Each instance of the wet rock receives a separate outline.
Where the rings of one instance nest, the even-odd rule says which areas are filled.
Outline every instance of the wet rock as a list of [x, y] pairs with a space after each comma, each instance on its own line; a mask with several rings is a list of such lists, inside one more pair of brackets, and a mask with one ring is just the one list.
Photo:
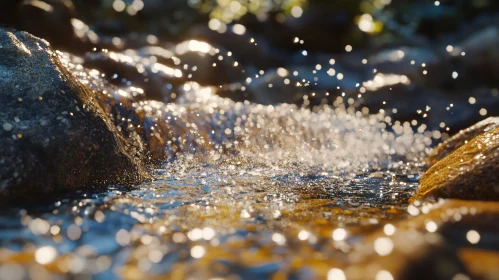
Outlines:
[[453, 136], [437, 146], [432, 153], [427, 159], [426, 162], [431, 165], [435, 164], [437, 162], [450, 154], [463, 145], [467, 143], [474, 138], [486, 132], [494, 129], [499, 126], [499, 118], [495, 117], [490, 117], [466, 129], [462, 130]]
[[499, 266], [497, 265], [499, 262], [499, 254], [495, 251], [479, 249], [464, 248], [458, 251], [458, 256], [463, 262], [468, 271], [477, 279], [498, 279], [499, 273]]
[[[395, 74], [407, 76], [412, 82], [420, 85], [424, 85], [428, 87], [441, 87], [453, 81], [451, 75], [447, 73], [452, 73], [453, 69], [449, 63], [439, 53], [428, 48], [404, 47], [399, 47], [380, 51], [368, 57], [369, 65], [375, 68], [379, 72], [387, 74]], [[427, 75], [423, 74], [426, 69]]]
[[473, 76], [481, 80], [488, 80], [494, 83], [499, 77], [497, 66], [499, 62], [499, 52], [496, 47], [499, 43], [499, 27], [495, 26], [490, 26], [474, 34], [460, 44], [460, 45], [455, 51], [456, 53], [465, 52], [466, 56], [462, 57], [463, 64], [469, 72], [474, 74]]
[[[187, 38], [192, 38], [212, 43], [216, 46], [220, 46], [225, 49], [233, 51], [238, 61], [246, 65], [253, 65], [261, 69], [266, 69], [270, 67], [277, 67], [285, 64], [289, 59], [286, 51], [281, 49], [278, 50], [272, 49], [264, 38], [259, 39], [258, 37], [253, 34], [242, 34], [240, 35], [233, 32], [234, 26], [229, 25], [228, 30], [224, 33], [215, 32], [204, 25], [197, 25], [192, 27], [189, 31]], [[253, 38], [255, 43], [251, 43]]]
[[[426, 233], [427, 236], [437, 234], [440, 244], [444, 244], [447, 249], [453, 251], [463, 265], [468, 276], [472, 279], [496, 279], [486, 277], [492, 275], [497, 275], [498, 244], [494, 237], [499, 231], [496, 221], [499, 217], [499, 202], [491, 202], [460, 200], [440, 200], [436, 203], [426, 202], [417, 202], [409, 206], [410, 217], [393, 224], [393, 232], [408, 233], [407, 237], [412, 232]], [[379, 238], [385, 238], [392, 233], [384, 229], [367, 238], [372, 242]], [[411, 246], [407, 239], [402, 246]]]
[[446, 95], [440, 91], [430, 90], [411, 85], [396, 84], [392, 86], [384, 86], [380, 88], [373, 88], [362, 95], [362, 97], [357, 101], [361, 107], [367, 107], [371, 113], [374, 113], [382, 111], [394, 121], [409, 122], [416, 120], [419, 127], [422, 123], [426, 123], [427, 129], [438, 129], [441, 122], [452, 122], [454, 116], [449, 112], [444, 109], [449, 106]]
[[187, 78], [196, 82], [202, 85], [211, 85], [218, 86], [231, 83], [240, 82], [246, 77], [244, 66], [238, 61], [234, 57], [232, 52], [221, 48], [217, 48], [205, 42], [194, 40], [188, 40], [175, 45], [175, 56], [179, 59], [179, 63], [186, 71]]
[[[251, 82], [247, 86], [248, 90], [251, 94], [251, 101], [261, 104], [269, 104], [273, 105], [281, 103], [296, 103], [296, 101], [302, 101], [302, 95], [299, 88], [294, 85], [293, 77], [289, 77], [289, 72], [283, 68], [278, 69], [280, 70], [272, 69], [266, 72], [263, 76], [259, 76], [259, 78], [253, 78]], [[283, 81], [287, 79], [288, 80], [287, 84]], [[285, 73], [280, 75], [279, 75], [281, 71]]]
[[114, 51], [119, 52], [129, 48], [136, 49], [158, 43], [158, 39], [153, 35], [140, 33], [130, 32], [119, 36], [98, 34], [95, 30], [82, 21], [76, 18], [71, 18], [71, 24], [73, 27], [74, 34], [66, 44], [61, 46], [62, 50], [67, 50], [74, 54], [83, 55], [87, 52], [92, 51], [99, 50]]
[[[175, 60], [174, 53], [171, 51], [167, 49], [157, 46], [148, 46], [138, 49], [136, 52], [139, 56], [151, 59], [153, 59], [157, 60], [157, 62], [164, 64], [168, 66], [174, 66], [175, 64]], [[130, 52], [132, 53], [136, 51], [131, 50], [129, 50], [125, 52]]]
[[[8, 6], [2, 6], [2, 12], [0, 12], [0, 24], [22, 30], [49, 41], [54, 48], [59, 50], [68, 51], [74, 54], [83, 54], [94, 49], [105, 49], [119, 51], [129, 48], [139, 48], [151, 44], [157, 40], [157, 38], [148, 34], [123, 31], [110, 32], [99, 26], [89, 26], [78, 18], [81, 13], [85, 14], [84, 9], [76, 9], [71, 0], [31, 0], [19, 1], [9, 1]], [[92, 3], [85, 1], [85, 9], [92, 10], [89, 6]]]
[[158, 62], [156, 57], [154, 60], [149, 57], [143, 57], [138, 55], [137, 51], [132, 50], [128, 50], [122, 53], [112, 52], [94, 52], [88, 53], [84, 58], [84, 65], [86, 68], [95, 69], [107, 74], [108, 79], [116, 84], [123, 84], [129, 86], [132, 84], [143, 88], [148, 98], [158, 100], [169, 100], [174, 86], [178, 86], [185, 82], [182, 71], [178, 69], [167, 66]]
[[[436, 202], [427, 202], [416, 201], [408, 207], [408, 211], [411, 216], [401, 221], [395, 225], [398, 230], [405, 230], [414, 229], [418, 231], [423, 231], [438, 232], [444, 235], [455, 233], [457, 228], [470, 229], [474, 229], [478, 231], [486, 231], [490, 230], [495, 231], [499, 229], [497, 225], [491, 223], [499, 217], [499, 203], [494, 201], [476, 201], [453, 199], [440, 199]], [[457, 247], [469, 245], [468, 240], [466, 243], [454, 242]], [[429, 221], [433, 224], [428, 225]], [[453, 231], [448, 229], [455, 229]], [[450, 234], [448, 237], [452, 237]]]
[[77, 36], [77, 31], [73, 22], [77, 16], [77, 12], [71, 0], [13, 0], [6, 3], [2, 3], [2, 8], [0, 12], [0, 25], [26, 31], [50, 42], [54, 48], [62, 50], [69, 50], [82, 53], [91, 50], [94, 44], [89, 40], [84, 40]]
[[[380, 279], [450, 279], [455, 275], [459, 273], [466, 274], [466, 270], [461, 262], [455, 255], [455, 250], [446, 244], [444, 240], [437, 234], [427, 233], [410, 230], [398, 230], [392, 235], [388, 236], [382, 232], [376, 233], [368, 237], [368, 241], [357, 245], [348, 257], [353, 264], [345, 269], [346, 279], [373, 279], [375, 274]], [[386, 278], [382, 278], [381, 275], [387, 275]]]
[[1, 122], [0, 137], [0, 194], [3, 196], [15, 193], [29, 194], [44, 193], [65, 189], [76, 189], [111, 184], [126, 184], [138, 182], [148, 177], [143, 163], [141, 143], [131, 137], [125, 137], [115, 126], [98, 103], [91, 91], [71, 75], [51, 49], [48, 43], [27, 33], [0, 29], [0, 118]]
[[[394, 279], [452, 279], [457, 273], [475, 280], [477, 276], [486, 275], [495, 271], [495, 267], [491, 265], [480, 267], [474, 266], [469, 256], [471, 252], [463, 252], [469, 250], [480, 251], [480, 255], [485, 254], [495, 254], [494, 239], [485, 240], [485, 236], [496, 234], [498, 227], [493, 223], [499, 216], [499, 202], [484, 202], [461, 200], [441, 200], [437, 202], [423, 202], [418, 201], [408, 207], [409, 217], [385, 226], [366, 237], [349, 256], [359, 263], [354, 266], [357, 268], [364, 267], [375, 271], [364, 273], [371, 275], [382, 269], [390, 272]], [[473, 245], [467, 238], [467, 233], [471, 229], [483, 236], [481, 241]], [[363, 279], [364, 275], [360, 274], [356, 279]], [[479, 248], [485, 248], [485, 250], [476, 250]], [[356, 271], [364, 271], [362, 268]], [[476, 247], [471, 249], [470, 245]]]
[[420, 199], [426, 197], [457, 198], [477, 200], [499, 200], [499, 188], [498, 190], [499, 178], [497, 175], [499, 171], [499, 128], [495, 128], [476, 137], [446, 157], [434, 164], [423, 176], [420, 181], [420, 187], [416, 193], [415, 198]]
[[21, 26], [22, 30], [26, 31], [34, 35], [47, 40], [58, 49], [61, 46], [66, 46], [73, 37], [73, 27], [71, 24], [71, 19], [76, 17], [76, 11], [71, 0], [29, 0], [27, 1], [23, 1], [19, 8], [19, 13], [22, 20]]
[[[251, 78], [246, 81], [247, 91], [252, 99], [250, 101], [262, 104], [273, 105], [283, 103], [288, 103], [310, 107], [327, 103], [332, 104], [338, 95], [339, 96], [344, 92], [356, 96], [359, 90], [355, 86], [361, 79], [361, 74], [348, 71], [345, 67], [337, 65], [331, 68], [325, 66], [321, 70], [317, 70], [315, 65], [302, 65], [298, 64], [298, 66], [282, 67], [275, 69], [269, 69], [263, 72], [261, 70], [254, 75], [247, 75]], [[340, 78], [335, 74], [340, 72], [342, 77]]]
[[[485, 109], [488, 115], [494, 115], [499, 114], [499, 100], [495, 89], [480, 88], [471, 91], [448, 91], [426, 88], [416, 84], [412, 85], [412, 80], [410, 85], [398, 84], [376, 88], [368, 89], [357, 102], [361, 106], [366, 106], [372, 113], [380, 110], [384, 110], [386, 115], [390, 116], [392, 120], [397, 120], [403, 122], [411, 122], [415, 120], [418, 129], [423, 123], [426, 130], [441, 130], [445, 128], [442, 132], [453, 134], [474, 124], [484, 119], [480, 112], [481, 109]], [[470, 97], [474, 99], [474, 104], [469, 103]], [[347, 96], [355, 98], [355, 95], [347, 95]], [[442, 123], [445, 124], [442, 128]]]
[[268, 19], [262, 22], [256, 19], [252, 21], [246, 17], [246, 25], [250, 31], [257, 33], [263, 33], [271, 45], [285, 49], [303, 49], [304, 45], [293, 43], [294, 36], [304, 40], [307, 50], [312, 51], [317, 51], [340, 52], [344, 50], [345, 45], [350, 44], [356, 45], [362, 42], [364, 38], [359, 30], [355, 26], [353, 21], [349, 20], [354, 14], [358, 14], [359, 0], [345, 2], [327, 2], [321, 1], [317, 3], [311, 3], [301, 17], [297, 18], [291, 17], [286, 18], [281, 24], [279, 16], [270, 15]]

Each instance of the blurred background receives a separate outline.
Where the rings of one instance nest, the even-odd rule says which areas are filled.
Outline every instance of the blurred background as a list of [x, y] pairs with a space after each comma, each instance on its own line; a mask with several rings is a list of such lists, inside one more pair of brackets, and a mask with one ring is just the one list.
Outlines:
[[[139, 50], [157, 58], [158, 52], [143, 47], [158, 46], [172, 54], [161, 53], [162, 63], [180, 68], [195, 64], [197, 72], [183, 75], [182, 80], [191, 80], [203, 85], [216, 87], [218, 94], [239, 101], [247, 100], [264, 104], [293, 103], [309, 107], [322, 104], [333, 104], [339, 95], [349, 104], [369, 113], [386, 112], [388, 124], [408, 122], [416, 130], [441, 130], [444, 137], [487, 117], [498, 113], [499, 49], [499, 2], [491, 0], [335, 0], [83, 0], [11, 0], [3, 4], [0, 14], [1, 24], [24, 30], [46, 39], [58, 49], [85, 57], [88, 67], [120, 73], [128, 73], [87, 54], [96, 50], [123, 52], [128, 49]], [[175, 89], [176, 81], [160, 80], [169, 85], [167, 90], [157, 90], [158, 85], [149, 87], [150, 98], [171, 102], [178, 95]], [[206, 42], [217, 51], [206, 56], [199, 48], [198, 42]], [[128, 81], [136, 80], [124, 74]], [[180, 44], [191, 40], [191, 45]]]
[[[477, 202], [443, 205], [435, 215], [417, 217], [417, 230], [402, 231], [390, 241], [396, 227], [389, 223], [363, 257], [352, 254], [358, 263], [347, 268], [350, 245], [363, 240], [358, 237], [379, 227], [389, 220], [429, 213], [428, 204], [408, 204], [422, 173], [422, 159], [401, 158], [390, 153], [390, 162], [377, 155], [398, 143], [427, 151], [428, 147], [485, 118], [499, 115], [499, 0], [67, 0], [4, 0], [0, 5], [0, 26], [26, 31], [44, 39], [65, 56], [75, 75], [97, 71], [91, 80], [108, 81], [116, 91], [145, 92], [146, 99], [180, 103], [184, 93], [204, 87], [233, 100], [272, 105], [290, 103], [318, 112], [317, 118], [308, 119], [309, 111], [290, 112], [303, 127], [287, 124], [274, 116], [289, 109], [285, 105], [271, 115], [263, 112], [274, 107], [248, 106], [249, 110], [257, 108], [254, 119], [270, 117], [263, 122], [272, 137], [290, 139], [289, 150], [270, 147], [257, 124], [245, 140], [264, 154], [231, 154], [215, 145], [223, 156], [204, 161], [185, 157], [157, 170], [154, 180], [131, 189], [111, 185], [104, 190], [74, 191], [53, 202], [24, 209], [8, 209], [0, 213], [0, 244], [9, 250], [0, 251], [0, 279], [24, 279], [27, 271], [32, 279], [84, 279], [97, 275], [94, 279], [113, 279], [121, 275], [133, 280], [172, 273], [171, 278], [193, 275], [193, 280], [214, 275], [241, 275], [240, 279], [260, 279], [264, 276], [311, 279], [315, 273], [335, 279], [347, 279], [340, 267], [364, 280], [362, 272], [380, 279], [394, 280], [391, 273], [370, 264], [389, 264], [403, 279], [471, 279], [455, 272], [462, 269], [456, 250], [479, 249], [465, 255], [466, 264], [484, 264], [488, 279], [497, 279], [497, 248], [497, 208]], [[150, 135], [151, 154], [161, 161], [164, 151], [177, 153], [177, 144], [197, 133], [185, 132], [196, 120], [214, 122], [199, 126], [200, 133], [228, 135], [241, 119], [225, 107], [242, 105], [228, 102], [211, 116], [191, 117], [197, 110], [188, 111], [173, 141], [156, 141], [155, 126], [170, 122], [170, 110], [164, 119], [142, 113], [144, 134]], [[295, 133], [313, 143], [315, 135], [304, 128], [314, 120], [324, 121], [328, 147], [314, 150], [314, 146], [286, 137]], [[137, 102], [114, 103], [114, 108], [135, 111]], [[346, 107], [348, 114], [339, 117], [323, 106]], [[32, 259], [65, 276], [54, 278]], [[439, 246], [433, 234], [438, 230], [449, 245]], [[96, 83], [95, 96], [111, 87]], [[1, 266], [7, 255], [16, 263]], [[485, 216], [475, 216], [476, 209], [482, 209]], [[149, 102], [157, 106], [163, 110], [163, 103]]]

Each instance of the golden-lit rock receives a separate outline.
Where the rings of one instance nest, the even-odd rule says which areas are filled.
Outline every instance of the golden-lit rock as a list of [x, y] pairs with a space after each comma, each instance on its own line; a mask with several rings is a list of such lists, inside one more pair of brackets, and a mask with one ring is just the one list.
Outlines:
[[431, 166], [451, 153], [477, 136], [493, 129], [499, 126], [499, 117], [490, 117], [482, 121], [481, 121], [470, 127], [462, 130], [437, 146], [432, 153], [425, 161]]
[[458, 256], [462, 261], [465, 266], [470, 273], [470, 274], [479, 279], [499, 279], [499, 253], [496, 251], [492, 251], [480, 249], [463, 248], [458, 251]]
[[499, 170], [499, 128], [495, 128], [475, 138], [432, 166], [423, 176], [420, 181], [420, 186], [415, 195], [415, 199], [420, 199], [426, 197], [451, 198], [457, 198], [477, 200], [499, 200], [499, 178], [498, 174]]
[[470, 279], [498, 279], [499, 269], [497, 265], [499, 258], [499, 254], [495, 250], [494, 239], [487, 238], [487, 236], [496, 236], [499, 232], [499, 227], [496, 222], [499, 218], [499, 202], [485, 201], [453, 200], [441, 200], [437, 203], [425, 203], [421, 204], [417, 207], [420, 211], [416, 216], [406, 219], [395, 225], [398, 230], [406, 230], [410, 228], [414, 229], [420, 232], [432, 232], [439, 233], [446, 243], [456, 249], [457, 256], [466, 269]]
[[489, 228], [493, 221], [499, 219], [499, 203], [491, 201], [476, 201], [451, 199], [449, 200], [440, 200], [436, 203], [424, 203], [416, 202], [408, 207], [408, 211], [413, 217], [405, 219], [396, 224], [396, 227], [403, 230], [414, 229], [418, 231], [428, 231], [435, 232], [450, 226], [457, 225], [461, 227], [480, 228]]
[[[352, 264], [345, 269], [346, 279], [450, 279], [457, 274], [466, 274], [466, 270], [455, 254], [455, 250], [450, 246], [438, 234], [423, 232], [410, 229], [406, 230], [398, 230], [393, 234], [388, 236], [381, 231], [373, 234], [367, 238], [367, 242], [360, 242], [348, 256], [349, 260]], [[382, 278], [381, 275], [387, 275]]]
[[358, 263], [353, 266], [358, 269], [346, 269], [358, 272], [357, 277], [347, 274], [347, 279], [363, 279], [364, 274], [371, 275], [375, 272], [363, 272], [375, 266], [378, 270], [390, 271], [394, 279], [451, 279], [457, 274], [461, 274], [472, 279], [498, 279], [491, 277], [497, 275], [497, 262], [499, 255], [492, 249], [487, 249], [494, 245], [494, 241], [481, 236], [495, 236], [499, 230], [495, 222], [499, 217], [499, 202], [483, 202], [464, 200], [440, 200], [436, 203], [416, 202], [408, 207], [408, 211], [411, 216], [392, 224], [387, 224], [377, 231], [369, 235], [355, 247], [353, 252], [348, 257]]

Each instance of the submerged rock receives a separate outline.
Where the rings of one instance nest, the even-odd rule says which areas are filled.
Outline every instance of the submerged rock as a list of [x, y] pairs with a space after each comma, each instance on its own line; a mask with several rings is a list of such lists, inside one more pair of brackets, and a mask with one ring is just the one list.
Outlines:
[[[438, 234], [421, 232], [410, 230], [398, 230], [393, 234], [388, 236], [383, 232], [377, 232], [369, 236], [367, 242], [361, 243], [349, 254], [349, 258], [354, 264], [346, 269], [346, 279], [373, 279], [372, 275], [376, 275], [376, 279], [450, 279], [457, 274], [467, 274], [466, 269], [457, 257], [455, 250], [444, 241]], [[387, 278], [381, 278], [382, 275]]]
[[418, 199], [430, 196], [442, 198], [456, 198], [482, 200], [499, 200], [499, 178], [497, 175], [499, 171], [499, 128], [495, 128], [476, 137], [446, 157], [434, 164], [422, 177], [420, 183], [420, 187], [416, 193], [415, 198]]
[[[437, 278], [444, 267], [448, 274], [443, 279], [450, 279], [457, 273], [465, 274], [469, 277], [462, 279], [497, 279], [489, 277], [498, 273], [497, 262], [499, 257], [497, 253], [498, 243], [491, 236], [497, 235], [499, 228], [495, 222], [499, 217], [499, 202], [470, 201], [466, 200], [440, 200], [436, 203], [418, 202], [409, 206], [409, 212], [411, 216], [382, 229], [367, 237], [367, 243], [385, 244], [388, 237], [394, 243], [393, 250], [386, 258], [394, 258], [389, 264], [396, 267], [395, 264], [403, 262], [396, 258], [397, 251], [408, 252], [408, 248], [413, 248], [424, 252], [429, 240], [438, 241], [439, 248], [434, 246], [434, 251], [423, 258], [421, 264], [427, 262], [423, 269], [417, 270], [418, 265], [413, 262], [413, 266], [416, 270], [405, 270], [405, 279], [416, 279]], [[447, 253], [451, 252], [454, 258], [447, 256], [438, 257], [434, 256], [443, 252], [442, 248], [446, 248]], [[407, 241], [417, 234], [424, 236], [415, 240]], [[397, 245], [397, 236], [406, 238]], [[378, 246], [378, 251], [383, 252], [386, 246]], [[458, 272], [459, 264], [463, 265], [465, 269]], [[421, 277], [425, 273], [429, 273], [427, 277]], [[446, 265], [442, 265], [447, 261], [451, 261]], [[408, 257], [414, 257], [411, 253]], [[448, 270], [454, 267], [454, 271]]]
[[122, 184], [135, 183], [148, 177], [142, 161], [143, 149], [138, 138], [133, 135], [124, 135], [115, 125], [99, 104], [90, 89], [80, 83], [62, 64], [47, 42], [27, 33], [0, 29], [0, 147], [0, 197], [15, 192], [29, 193], [46, 192], [68, 188], [77, 189], [101, 185], [118, 183]]
[[493, 129], [497, 128], [499, 125], [499, 117], [491, 117], [479, 122], [472, 126], [466, 129], [462, 130], [453, 136], [437, 146], [432, 153], [426, 160], [428, 164], [432, 165], [447, 156], [451, 153], [477, 136]]
[[70, 0], [46, 0], [42, 1], [38, 0], [29, 0], [27, 1], [23, 1], [19, 7], [19, 15], [22, 20], [19, 27], [26, 31], [39, 37], [47, 40], [57, 48], [63, 47], [74, 47], [76, 42], [74, 42], [73, 33], [74, 35], [73, 27], [71, 23], [71, 19], [76, 17], [76, 12], [75, 8]]
[[462, 261], [469, 272], [472, 275], [477, 279], [497, 279], [499, 274], [499, 266], [497, 265], [499, 262], [499, 254], [497, 251], [478, 249], [464, 248], [458, 251], [458, 256]]

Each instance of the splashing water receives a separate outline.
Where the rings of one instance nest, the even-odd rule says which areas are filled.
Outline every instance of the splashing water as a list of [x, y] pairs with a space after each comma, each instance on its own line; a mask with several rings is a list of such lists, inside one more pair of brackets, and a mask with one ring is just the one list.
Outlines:
[[[155, 179], [129, 190], [118, 186], [111, 186], [100, 192], [82, 191], [55, 201], [15, 210], [4, 210], [0, 215], [1, 271], [10, 271], [13, 279], [40, 273], [47, 276], [65, 273], [92, 275], [98, 279], [119, 276], [130, 278], [143, 278], [147, 275], [204, 278], [238, 275], [247, 278], [260, 278], [278, 274], [293, 277], [325, 276], [333, 260], [344, 259], [356, 238], [391, 220], [405, 216], [407, 200], [417, 186], [423, 156], [430, 141], [427, 137], [407, 130], [399, 134], [388, 131], [382, 114], [366, 115], [345, 104], [342, 97], [338, 97], [333, 106], [322, 106], [310, 110], [287, 104], [268, 106], [234, 101], [216, 96], [213, 89], [189, 82], [182, 86], [184, 91], [174, 103], [167, 104], [156, 101], [146, 101], [142, 89], [131, 87], [116, 87], [104, 80], [98, 71], [85, 69], [78, 58], [60, 53], [63, 63], [85, 84], [94, 90], [99, 97], [121, 114], [122, 127], [133, 125], [125, 116], [130, 107], [143, 118], [136, 129], [144, 129], [152, 157], [158, 160], [168, 159], [155, 172]], [[27, 265], [12, 264], [8, 261], [16, 258]]]

